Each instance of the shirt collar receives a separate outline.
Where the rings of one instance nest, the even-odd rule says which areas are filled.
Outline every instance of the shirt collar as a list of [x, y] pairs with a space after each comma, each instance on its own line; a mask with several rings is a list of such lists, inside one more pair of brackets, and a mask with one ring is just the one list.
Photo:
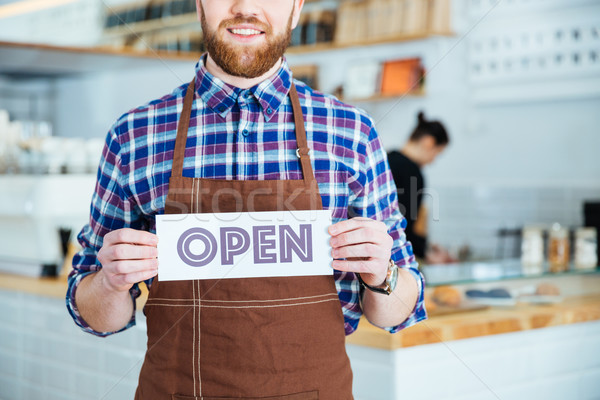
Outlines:
[[[196, 91], [199, 97], [216, 113], [225, 118], [237, 101], [238, 98], [243, 90], [226, 83], [214, 76], [206, 69], [205, 64], [206, 55], [204, 55], [196, 65]], [[268, 121], [275, 115], [280, 106], [285, 100], [291, 87], [292, 75], [286, 60], [284, 58], [281, 66], [275, 74], [266, 80], [247, 90], [257, 100], [261, 107], [265, 120]]]

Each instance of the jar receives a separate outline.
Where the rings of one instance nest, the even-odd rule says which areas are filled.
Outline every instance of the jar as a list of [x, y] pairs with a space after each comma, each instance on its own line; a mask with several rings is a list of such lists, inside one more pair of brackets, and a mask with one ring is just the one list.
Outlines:
[[522, 270], [524, 275], [536, 275], [544, 273], [543, 272], [544, 251], [543, 234], [541, 227], [528, 226], [523, 228], [522, 236], [521, 251], [522, 249], [521, 258]]
[[570, 248], [568, 234], [568, 230], [559, 224], [554, 224], [550, 230], [549, 234], [548, 253], [548, 257], [549, 269], [551, 273], [563, 272], [568, 269], [570, 254]]
[[597, 231], [595, 227], [577, 228], [575, 243], [575, 269], [594, 269], [598, 266], [597, 245]]

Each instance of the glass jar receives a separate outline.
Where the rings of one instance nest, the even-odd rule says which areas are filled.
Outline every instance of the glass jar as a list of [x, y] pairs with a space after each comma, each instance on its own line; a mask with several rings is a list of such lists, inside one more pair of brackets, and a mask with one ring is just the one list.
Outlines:
[[522, 236], [521, 251], [522, 249], [521, 258], [522, 270], [524, 275], [535, 275], [542, 274], [543, 270], [544, 252], [543, 233], [541, 227], [528, 226], [523, 228]]
[[570, 247], [569, 243], [568, 230], [559, 224], [554, 224], [549, 232], [548, 255], [549, 270], [553, 273], [562, 272], [566, 271], [568, 268], [570, 256]]
[[595, 227], [577, 228], [575, 243], [575, 269], [594, 269], [598, 266], [597, 245], [597, 232]]

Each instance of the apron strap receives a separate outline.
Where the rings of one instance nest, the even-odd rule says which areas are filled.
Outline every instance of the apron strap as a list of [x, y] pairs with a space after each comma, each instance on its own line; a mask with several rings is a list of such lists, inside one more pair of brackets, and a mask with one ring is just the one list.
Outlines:
[[[183, 168], [189, 123], [194, 98], [195, 88], [195, 77], [188, 85], [184, 100], [182, 112], [178, 122], [177, 133], [174, 149], [172, 171], [171, 176], [178, 177], [182, 177]], [[303, 115], [296, 88], [294, 83], [292, 82], [290, 93], [295, 125], [297, 148], [297, 154], [300, 159], [304, 182], [308, 186], [315, 179], [309, 155], [310, 150], [307, 144], [306, 134]]]
[[297, 154], [300, 159], [304, 182], [307, 186], [315, 179], [309, 155], [310, 149], [307, 144], [307, 141], [303, 115], [295, 84], [292, 82], [290, 90], [290, 97], [292, 105], [295, 123], [296, 138], [297, 146]]
[[185, 153], [190, 116], [194, 98], [195, 86], [195, 77], [188, 85], [184, 100], [182, 112], [178, 122], [176, 140], [174, 150], [172, 170], [171, 176], [178, 177], [182, 177], [183, 167], [183, 162], [185, 157]]

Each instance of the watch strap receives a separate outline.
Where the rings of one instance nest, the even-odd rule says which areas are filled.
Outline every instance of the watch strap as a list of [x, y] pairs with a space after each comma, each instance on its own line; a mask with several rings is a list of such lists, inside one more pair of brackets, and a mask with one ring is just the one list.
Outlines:
[[384, 288], [371, 286], [371, 285], [366, 284], [359, 273], [355, 273], [358, 279], [362, 286], [374, 292], [383, 294], [388, 295], [392, 292], [389, 291], [389, 285], [387, 285], [387, 282], [385, 282], [386, 286]]
[[389, 279], [393, 269], [397, 267], [394, 262], [390, 258], [388, 265], [388, 269], [385, 281], [384, 282], [385, 287], [376, 287], [366, 284], [359, 273], [355, 273], [361, 285], [370, 290], [374, 292], [383, 294], [390, 295], [395, 288], [391, 286], [396, 282], [390, 282]]

